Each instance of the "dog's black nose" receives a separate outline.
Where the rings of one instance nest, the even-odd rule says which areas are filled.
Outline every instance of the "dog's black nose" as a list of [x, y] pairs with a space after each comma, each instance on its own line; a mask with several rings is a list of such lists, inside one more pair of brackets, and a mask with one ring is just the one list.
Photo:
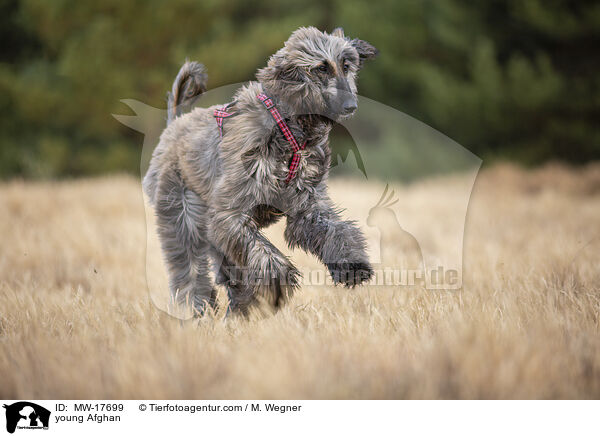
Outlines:
[[350, 100], [345, 101], [342, 107], [344, 114], [350, 114], [354, 112], [357, 108], [357, 104], [355, 100], [352, 99]]

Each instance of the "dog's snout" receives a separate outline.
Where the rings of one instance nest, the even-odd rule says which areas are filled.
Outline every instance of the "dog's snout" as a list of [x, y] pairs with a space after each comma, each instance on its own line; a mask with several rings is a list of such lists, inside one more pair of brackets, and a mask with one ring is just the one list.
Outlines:
[[357, 104], [356, 100], [352, 99], [348, 99], [343, 103], [342, 108], [344, 113], [346, 114], [350, 114], [354, 112], [357, 108]]

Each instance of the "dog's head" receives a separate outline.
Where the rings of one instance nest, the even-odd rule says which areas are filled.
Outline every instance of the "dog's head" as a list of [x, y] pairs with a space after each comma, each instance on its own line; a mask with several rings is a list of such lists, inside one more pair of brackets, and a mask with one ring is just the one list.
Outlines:
[[257, 72], [257, 77], [267, 92], [271, 93], [287, 103], [298, 114], [320, 114], [336, 120], [350, 116], [357, 108], [357, 94], [356, 77], [365, 60], [376, 57], [377, 49], [365, 41], [347, 38], [340, 27], [329, 34], [312, 27], [301, 27], [293, 33], [282, 48], [270, 58], [267, 66]]

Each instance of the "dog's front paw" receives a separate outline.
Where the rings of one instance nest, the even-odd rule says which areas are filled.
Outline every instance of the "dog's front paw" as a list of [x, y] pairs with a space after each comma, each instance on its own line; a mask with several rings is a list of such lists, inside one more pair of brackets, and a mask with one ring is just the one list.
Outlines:
[[288, 259], [283, 256], [272, 256], [261, 259], [261, 265], [254, 270], [252, 275], [253, 281], [254, 293], [273, 305], [278, 306], [283, 302], [291, 297], [294, 292], [299, 286], [301, 276], [300, 273]]
[[297, 268], [290, 263], [287, 263], [282, 265], [277, 268], [276, 273], [272, 273], [271, 278], [274, 283], [279, 286], [283, 289], [287, 289], [286, 293], [287, 292], [292, 292], [299, 287], [300, 280], [301, 276]]
[[368, 281], [373, 277], [373, 270], [371, 266], [368, 262], [340, 262], [338, 263], [330, 263], [326, 264], [329, 270], [335, 284], [342, 284], [345, 286], [350, 288]]

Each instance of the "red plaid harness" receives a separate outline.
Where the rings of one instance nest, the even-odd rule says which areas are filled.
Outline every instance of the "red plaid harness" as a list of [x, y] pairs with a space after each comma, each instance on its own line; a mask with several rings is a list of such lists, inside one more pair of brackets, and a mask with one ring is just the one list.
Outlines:
[[[256, 96], [264, 105], [266, 109], [270, 112], [273, 118], [284, 136], [291, 146], [293, 153], [289, 168], [289, 172], [285, 182], [287, 183], [294, 178], [298, 169], [301, 157], [301, 150], [305, 149], [307, 143], [306, 141], [300, 146], [271, 99], [266, 94], [262, 93]], [[225, 106], [214, 110], [214, 115], [221, 137], [223, 136], [223, 123], [224, 119], [235, 114], [226, 111], [229, 105]]]
[[223, 135], [223, 124], [224, 118], [230, 117], [231, 116], [235, 114], [233, 113], [227, 112], [227, 108], [231, 105], [229, 104], [219, 108], [215, 109], [214, 112], [214, 116], [216, 120], [217, 126], [219, 130], [221, 138]]

